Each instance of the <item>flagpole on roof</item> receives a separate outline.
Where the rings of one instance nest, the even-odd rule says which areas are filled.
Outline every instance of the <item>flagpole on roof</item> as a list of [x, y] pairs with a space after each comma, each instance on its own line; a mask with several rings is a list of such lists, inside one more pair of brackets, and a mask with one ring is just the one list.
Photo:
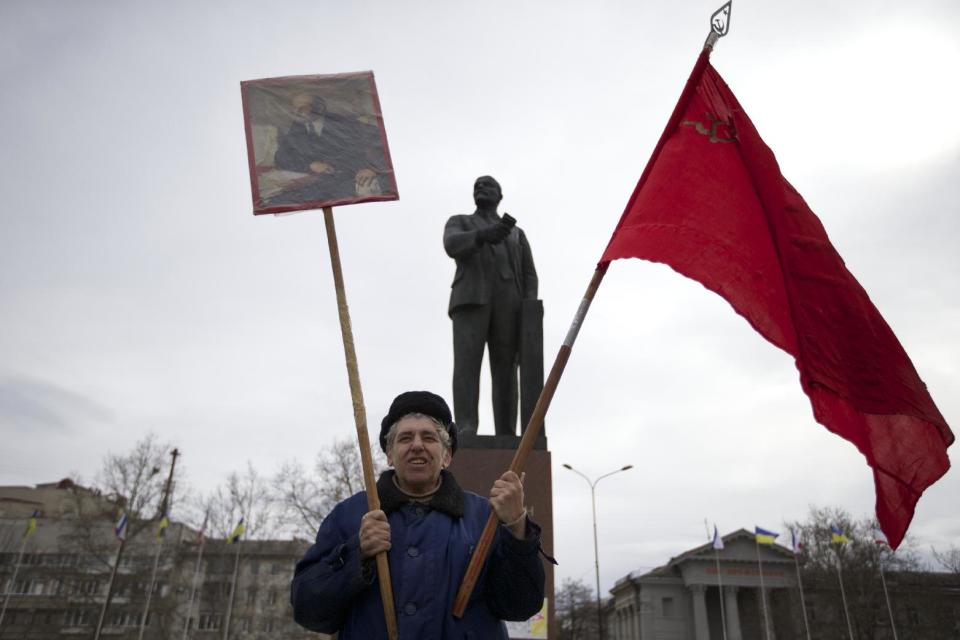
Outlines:
[[[527, 460], [541, 431], [545, 416], [560, 380], [585, 317], [608, 268], [609, 262], [599, 262], [596, 268], [557, 355], [514, 456], [510, 469], [518, 475], [523, 471]], [[630, 201], [634, 199], [644, 183], [664, 145], [679, 123], [708, 62], [710, 53], [718, 39], [729, 32], [729, 19], [732, 0], [711, 16], [710, 34], [686, 83], [676, 106], [647, 164]], [[491, 511], [455, 598], [452, 614], [457, 618], [462, 617], [488, 555], [498, 523], [496, 513]], [[623, 215], [629, 210], [629, 202]]]
[[803, 590], [801, 574], [799, 565], [798, 556], [801, 546], [795, 530], [791, 528], [791, 543], [794, 556], [799, 592], [806, 636], [807, 640], [811, 640]]
[[849, 640], [854, 640], [854, 636], [848, 608], [842, 576], [842, 564], [839, 550], [839, 546], [845, 543], [843, 541], [844, 536], [841, 532], [838, 537], [834, 531], [834, 544], [838, 545], [834, 550], [835, 554], [838, 577], [842, 600], [843, 608], [849, 636]]
[[187, 640], [194, 599], [196, 594], [198, 580], [200, 573], [203, 554], [205, 543], [205, 530], [208, 522], [209, 514], [209, 509], [206, 510], [204, 520], [198, 535], [198, 550], [197, 559], [193, 576], [186, 614], [185, 615], [182, 640]]
[[765, 593], [765, 587], [764, 583], [762, 563], [759, 535], [755, 533], [755, 539], [757, 554], [759, 572], [761, 601], [764, 619], [764, 625], [765, 639], [770, 640], [769, 621]]
[[719, 554], [719, 550], [725, 547], [719, 535], [717, 526], [715, 523], [713, 537], [711, 542], [714, 552], [717, 573], [721, 618], [722, 632], [723, 640], [727, 640], [727, 629], [725, 613], [724, 595]]

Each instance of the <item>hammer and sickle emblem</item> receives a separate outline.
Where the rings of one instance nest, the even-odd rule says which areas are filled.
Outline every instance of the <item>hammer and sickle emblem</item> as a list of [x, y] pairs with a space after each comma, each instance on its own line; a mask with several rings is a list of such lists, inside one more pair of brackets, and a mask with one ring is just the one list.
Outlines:
[[[681, 125], [694, 126], [697, 132], [703, 135], [708, 136], [711, 143], [727, 143], [735, 141], [736, 132], [732, 123], [717, 118], [708, 112], [703, 114], [710, 122], [709, 126], [697, 121], [685, 120], [681, 122]], [[720, 126], [725, 128], [726, 137], [721, 137]]]

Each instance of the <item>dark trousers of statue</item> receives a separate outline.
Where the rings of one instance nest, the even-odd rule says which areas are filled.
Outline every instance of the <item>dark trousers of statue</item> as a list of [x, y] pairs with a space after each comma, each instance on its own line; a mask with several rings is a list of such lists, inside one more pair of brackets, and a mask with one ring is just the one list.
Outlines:
[[460, 432], [477, 433], [478, 424], [479, 384], [484, 346], [488, 344], [492, 386], [492, 400], [495, 431], [497, 435], [516, 435], [518, 396], [518, 354], [521, 299], [512, 281], [496, 279], [493, 295], [496, 304], [464, 305], [453, 311], [454, 359], [453, 394], [455, 421]]

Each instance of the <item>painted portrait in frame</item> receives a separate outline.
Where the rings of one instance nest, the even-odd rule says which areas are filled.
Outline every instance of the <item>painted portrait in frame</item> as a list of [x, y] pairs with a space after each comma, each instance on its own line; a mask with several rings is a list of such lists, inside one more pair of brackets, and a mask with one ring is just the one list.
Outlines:
[[378, 97], [372, 71], [341, 74], [281, 77], [240, 82], [241, 86], [254, 214], [278, 213], [373, 201], [396, 200], [398, 194]]

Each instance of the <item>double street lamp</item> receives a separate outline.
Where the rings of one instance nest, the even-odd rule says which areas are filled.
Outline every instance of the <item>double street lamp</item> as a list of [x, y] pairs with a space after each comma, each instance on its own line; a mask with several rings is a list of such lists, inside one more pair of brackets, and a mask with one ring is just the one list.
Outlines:
[[613, 475], [633, 468], [633, 465], [626, 465], [621, 468], [600, 476], [593, 481], [586, 475], [569, 465], [564, 463], [562, 466], [584, 478], [590, 486], [593, 518], [593, 530], [595, 554], [595, 565], [597, 600], [597, 618], [599, 639], [602, 640], [603, 636], [602, 609], [602, 603], [600, 587], [599, 560], [598, 551], [595, 489], [598, 482], [603, 479]]

